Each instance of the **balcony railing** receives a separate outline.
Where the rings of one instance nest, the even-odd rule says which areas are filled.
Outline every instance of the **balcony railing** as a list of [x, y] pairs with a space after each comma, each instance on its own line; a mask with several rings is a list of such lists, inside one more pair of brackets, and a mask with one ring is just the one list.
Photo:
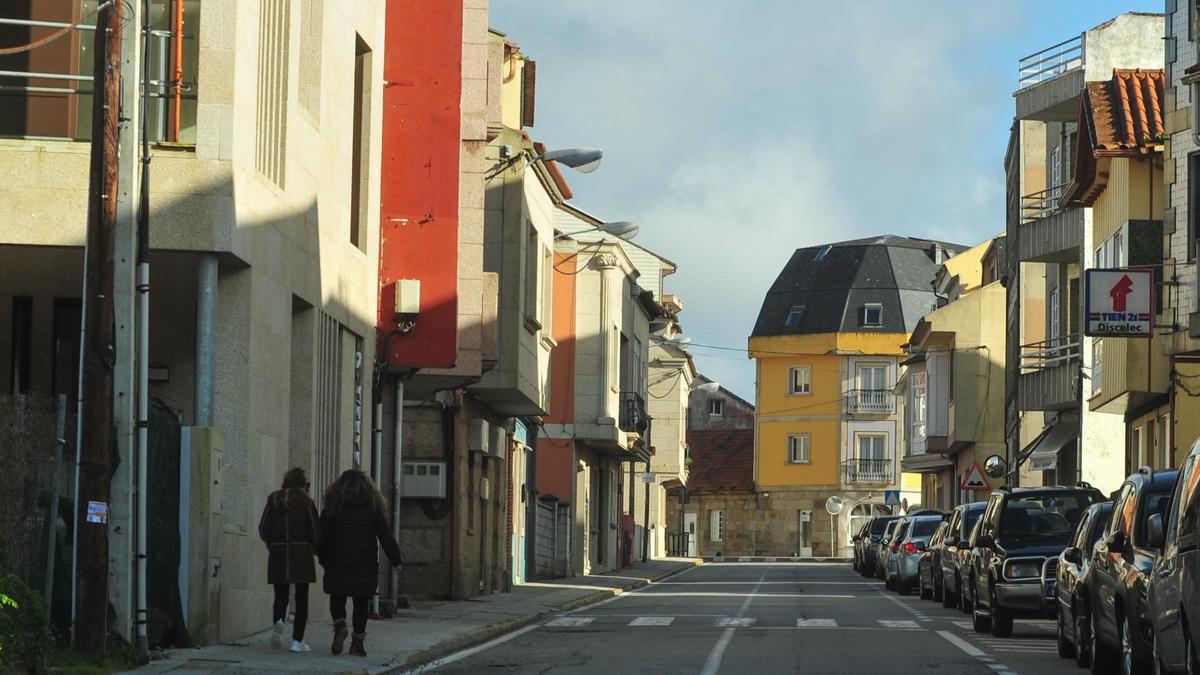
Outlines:
[[844, 412], [848, 414], [891, 414], [894, 409], [894, 394], [889, 390], [863, 389], [854, 389], [846, 393], [844, 400]]
[[628, 432], [644, 433], [648, 427], [648, 419], [645, 401], [639, 393], [630, 391], [625, 391], [620, 393], [620, 408], [618, 425], [621, 430]]
[[1029, 372], [1062, 366], [1079, 360], [1081, 344], [1079, 334], [1070, 334], [1020, 346], [1020, 364], [1022, 372]]
[[1019, 61], [1019, 76], [1018, 89], [1022, 89], [1053, 78], [1080, 67], [1084, 65], [1085, 51], [1084, 33], [1022, 58]]
[[891, 459], [855, 458], [843, 462], [845, 482], [852, 484], [864, 483], [887, 484], [893, 483]]
[[1021, 201], [1021, 213], [1022, 223], [1026, 223], [1052, 215], [1061, 209], [1059, 202], [1068, 184], [1062, 184], [1037, 192], [1022, 196]]

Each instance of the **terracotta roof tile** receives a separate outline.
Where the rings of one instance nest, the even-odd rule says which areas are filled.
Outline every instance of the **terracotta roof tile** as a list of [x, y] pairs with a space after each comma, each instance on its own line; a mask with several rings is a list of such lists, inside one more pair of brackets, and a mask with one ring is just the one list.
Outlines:
[[1112, 80], [1087, 84], [1085, 113], [1088, 115], [1096, 156], [1118, 156], [1143, 154], [1149, 152], [1160, 142], [1164, 132], [1162, 105], [1165, 81], [1163, 70], [1130, 70], [1114, 69]]
[[687, 439], [693, 464], [689, 470], [687, 485], [689, 493], [744, 491], [753, 491], [754, 429], [732, 429], [728, 430], [687, 431]]

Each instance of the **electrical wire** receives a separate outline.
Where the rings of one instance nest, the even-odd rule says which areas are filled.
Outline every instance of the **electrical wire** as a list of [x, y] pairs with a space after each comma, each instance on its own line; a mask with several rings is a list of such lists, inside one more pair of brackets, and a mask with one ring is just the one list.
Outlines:
[[61, 28], [49, 35], [33, 42], [17, 46], [0, 48], [0, 56], [10, 55], [28, 52], [51, 43], [61, 38], [75, 30], [87, 20], [101, 11], [114, 4], [114, 0], [106, 0], [93, 10], [74, 22]]

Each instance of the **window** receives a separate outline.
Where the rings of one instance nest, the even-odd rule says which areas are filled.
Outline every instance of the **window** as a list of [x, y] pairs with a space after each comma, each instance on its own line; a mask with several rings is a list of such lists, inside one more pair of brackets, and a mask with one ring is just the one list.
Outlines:
[[926, 434], [927, 404], [927, 375], [925, 371], [913, 373], [911, 390], [912, 402], [910, 409], [912, 433], [913, 438], [918, 439], [924, 438]]
[[713, 510], [709, 512], [710, 514], [710, 541], [717, 542], [722, 542], [724, 537], [725, 519], [724, 510]]
[[788, 463], [794, 463], [807, 464], [811, 462], [810, 449], [810, 435], [806, 433], [789, 436], [788, 440], [789, 448]]
[[789, 312], [785, 321], [785, 326], [798, 326], [805, 309], [805, 305], [799, 305], [797, 306], [793, 306]]
[[1123, 239], [1122, 234], [1119, 232], [1112, 236], [1113, 266], [1119, 268], [1125, 266], [1125, 254], [1123, 244]]
[[1060, 329], [1060, 322], [1059, 289], [1055, 288], [1050, 291], [1049, 310], [1049, 338], [1053, 339], [1061, 336]]
[[[365, 253], [367, 243], [366, 224], [371, 222], [368, 197], [369, 193], [370, 121], [368, 117], [371, 103], [371, 50], [361, 37], [356, 36], [356, 48], [354, 64], [354, 93], [352, 127], [351, 205], [350, 242]], [[319, 118], [319, 76], [315, 90], [317, 114]], [[320, 63], [312, 67], [319, 73]], [[301, 94], [306, 93], [302, 86]]]
[[883, 322], [882, 317], [882, 305], [878, 303], [867, 303], [863, 309], [863, 319], [862, 324], [865, 326], [882, 326]]
[[553, 250], [549, 247], [542, 247], [541, 282], [541, 290], [542, 294], [538, 316], [545, 335], [549, 337], [551, 329], [551, 313], [553, 305], [553, 282], [554, 278], [553, 267]]
[[824, 260], [827, 256], [831, 249], [831, 246], [826, 245], [816, 255], [813, 260], [816, 262], [820, 262]]
[[524, 307], [525, 327], [530, 333], [535, 333], [542, 328], [538, 304], [538, 293], [541, 277], [542, 252], [537, 230], [533, 224], [527, 221], [526, 226], [526, 247], [524, 251]]
[[885, 451], [886, 435], [880, 434], [860, 434], [857, 439], [858, 443], [858, 458], [861, 460], [870, 460], [881, 461], [885, 459]]
[[11, 377], [10, 390], [13, 395], [28, 394], [30, 387], [30, 375], [32, 359], [33, 309], [33, 298], [25, 296], [13, 297], [12, 312], [11, 351], [10, 369]]
[[1159, 455], [1159, 469], [1165, 469], [1170, 468], [1173, 464], [1173, 458], [1171, 455], [1171, 448], [1169, 431], [1170, 429], [1170, 419], [1169, 415], [1165, 415], [1158, 420], [1159, 425], [1157, 438], [1160, 450]]
[[[1142, 427], [1133, 428], [1131, 441], [1130, 445], [1131, 455], [1134, 460], [1133, 464], [1137, 464], [1143, 455], [1143, 436]], [[1138, 468], [1136, 465], [1132, 467], [1127, 467], [1129, 473]]]
[[1060, 186], [1065, 182], [1063, 178], [1062, 144], [1058, 144], [1051, 152], [1050, 159], [1051, 187], [1050, 198], [1056, 203], [1061, 194]]
[[789, 394], [794, 395], [809, 395], [811, 392], [811, 365], [791, 367], [789, 371]]
[[[1196, 242], [1200, 232], [1200, 152], [1188, 154], [1188, 194], [1187, 219], [1188, 255], [1189, 259], [1195, 259], [1197, 249]], [[1192, 105], [1193, 110], [1200, 111], [1200, 105]], [[1200, 85], [1193, 85], [1193, 93], [1196, 93]]]
[[712, 398], [708, 400], [708, 415], [711, 417], [724, 417], [724, 400], [719, 398]]
[[871, 365], [859, 365], [857, 370], [858, 372], [858, 388], [861, 390], [872, 391], [882, 391], [888, 389], [887, 382], [887, 365], [882, 365], [873, 364]]

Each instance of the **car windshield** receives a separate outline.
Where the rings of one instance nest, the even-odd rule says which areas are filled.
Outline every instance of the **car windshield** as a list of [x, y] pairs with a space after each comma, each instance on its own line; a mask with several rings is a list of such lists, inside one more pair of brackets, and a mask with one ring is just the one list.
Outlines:
[[895, 522], [895, 519], [877, 518], [871, 522], [870, 533], [872, 535], [880, 535], [884, 533], [885, 529], [887, 529], [891, 523]]
[[975, 524], [979, 519], [985, 509], [981, 507], [982, 508], [967, 510], [965, 514], [965, 525], [963, 529], [964, 533], [970, 533]]
[[1148, 520], [1154, 514], [1161, 514], [1165, 521], [1167, 511], [1169, 507], [1172, 494], [1170, 491], [1149, 492], [1142, 497], [1138, 516], [1134, 543], [1139, 546], [1148, 546], [1147, 537]]
[[895, 529], [894, 534], [894, 539], [900, 541], [904, 541], [907, 536], [909, 528], [909, 522], [904, 522]]
[[934, 533], [940, 524], [940, 519], [918, 520], [912, 527], [911, 537], [928, 537]]
[[1063, 492], [1047, 493], [1039, 492], [1027, 495], [1014, 495], [1006, 502], [1000, 524], [998, 540], [1023, 545], [1066, 545], [1087, 508], [1096, 500], [1094, 495], [1084, 492]]

